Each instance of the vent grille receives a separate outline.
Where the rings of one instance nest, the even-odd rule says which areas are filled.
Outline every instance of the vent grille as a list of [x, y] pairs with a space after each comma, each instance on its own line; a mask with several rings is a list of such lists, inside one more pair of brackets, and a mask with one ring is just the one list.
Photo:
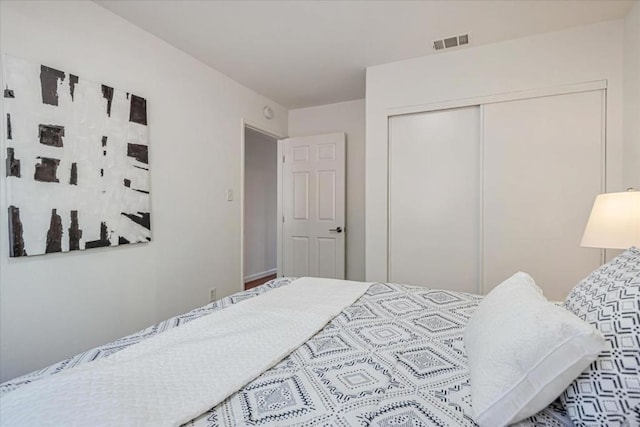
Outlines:
[[465, 34], [463, 35], [450, 37], [439, 40], [435, 40], [433, 43], [433, 48], [437, 51], [467, 45], [469, 44], [469, 34]]
[[444, 39], [444, 42], [445, 48], [450, 48], [459, 46], [458, 45], [458, 38], [456, 37], [450, 37], [452, 38], [448, 38]]

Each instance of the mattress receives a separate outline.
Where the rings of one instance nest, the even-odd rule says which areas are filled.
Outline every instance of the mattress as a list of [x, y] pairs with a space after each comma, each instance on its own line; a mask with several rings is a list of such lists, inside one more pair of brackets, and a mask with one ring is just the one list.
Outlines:
[[[378, 283], [371, 286], [367, 293], [327, 324], [322, 330], [280, 362], [221, 403], [187, 424], [197, 426], [271, 425], [286, 426], [472, 426], [469, 378], [462, 331], [482, 297], [476, 295], [402, 285]], [[109, 344], [91, 350], [46, 368], [0, 385], [0, 396], [23, 385], [84, 363], [104, 357], [159, 333], [194, 319], [289, 283], [292, 279], [280, 278], [254, 289], [239, 293], [173, 318]], [[560, 405], [556, 403], [518, 425], [525, 426], [567, 427], [572, 425]]]

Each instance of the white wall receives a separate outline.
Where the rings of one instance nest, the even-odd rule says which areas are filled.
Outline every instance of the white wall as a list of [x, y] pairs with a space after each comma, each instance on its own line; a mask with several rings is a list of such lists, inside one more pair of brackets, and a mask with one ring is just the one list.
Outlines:
[[636, 1], [624, 20], [624, 139], [624, 187], [633, 187], [640, 190], [640, 2]]
[[607, 100], [607, 190], [614, 191], [622, 188], [622, 63], [623, 28], [622, 21], [613, 21], [552, 33], [487, 45], [467, 48], [389, 64], [367, 68], [366, 112], [366, 280], [383, 281], [387, 279], [387, 211], [388, 115], [398, 108], [540, 88], [607, 79], [608, 83]]
[[[0, 377], [3, 381], [132, 332], [158, 321], [208, 302], [208, 288], [216, 286], [220, 297], [240, 290], [240, 202], [226, 202], [226, 188], [232, 188], [239, 194], [242, 117], [275, 134], [287, 134], [287, 110], [246, 88], [91, 2], [4, 2], [0, 3], [0, 51], [46, 64], [84, 77], [141, 95], [147, 99], [149, 116], [152, 218], [152, 243], [124, 247], [96, 249], [81, 252], [8, 259], [7, 210], [2, 179], [0, 203]], [[264, 105], [271, 105], [276, 117], [268, 122], [261, 113]], [[5, 178], [4, 161], [0, 161], [0, 176]]]
[[277, 268], [277, 144], [276, 139], [247, 128], [245, 135], [245, 173], [244, 238], [244, 262], [243, 266], [245, 282], [256, 279], [256, 275], [268, 272]]
[[357, 100], [314, 107], [289, 110], [289, 136], [293, 137], [338, 132], [346, 132], [346, 184], [347, 188], [346, 197], [346, 278], [350, 280], [364, 280], [365, 274], [365, 240], [364, 231], [365, 187], [364, 181], [365, 159], [365, 99]]

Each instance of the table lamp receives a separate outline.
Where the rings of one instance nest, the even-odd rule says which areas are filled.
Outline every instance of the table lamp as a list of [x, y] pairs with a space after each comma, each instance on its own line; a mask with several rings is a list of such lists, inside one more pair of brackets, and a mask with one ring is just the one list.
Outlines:
[[599, 194], [596, 198], [583, 235], [581, 243], [582, 247], [621, 249], [626, 249], [632, 246], [640, 247], [640, 192], [630, 188], [625, 192]]

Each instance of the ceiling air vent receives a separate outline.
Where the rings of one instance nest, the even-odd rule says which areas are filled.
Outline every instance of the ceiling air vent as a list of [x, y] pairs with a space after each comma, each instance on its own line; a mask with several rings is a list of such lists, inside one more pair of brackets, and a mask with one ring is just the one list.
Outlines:
[[433, 48], [437, 51], [445, 49], [453, 48], [469, 44], [469, 37], [468, 33], [463, 35], [450, 37], [439, 40], [435, 40], [433, 43]]

